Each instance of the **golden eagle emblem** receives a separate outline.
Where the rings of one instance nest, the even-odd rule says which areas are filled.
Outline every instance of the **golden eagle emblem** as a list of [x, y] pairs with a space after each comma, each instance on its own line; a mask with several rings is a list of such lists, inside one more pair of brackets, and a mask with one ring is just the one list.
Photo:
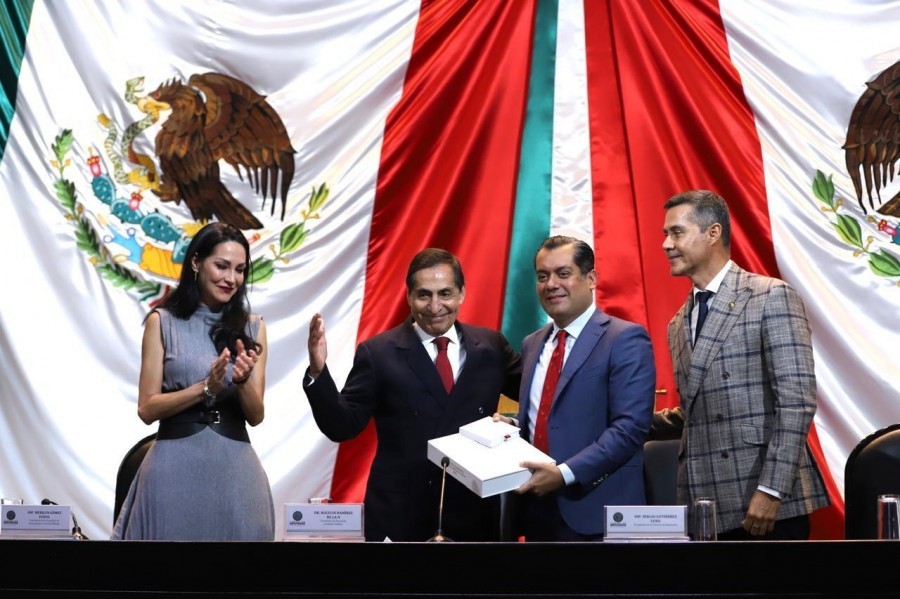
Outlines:
[[263, 228], [262, 223], [230, 193], [220, 179], [219, 161], [223, 160], [234, 168], [241, 180], [246, 176], [256, 193], [261, 194], [263, 209], [268, 197], [272, 199], [271, 212], [274, 216], [277, 200], [281, 202], [280, 219], [284, 219], [288, 191], [294, 176], [294, 151], [282, 120], [265, 98], [240, 80], [219, 73], [191, 74], [187, 84], [173, 79], [161, 85], [149, 95], [161, 110], [171, 109], [171, 114], [163, 123], [156, 137], [155, 150], [160, 162], [161, 177], [159, 189], [154, 191], [163, 202], [185, 202], [195, 220], [209, 221], [214, 217], [244, 230]]
[[[852, 112], [845, 145], [847, 169], [854, 185], [859, 205], [865, 214], [867, 210], [864, 203], [863, 184], [870, 208], [883, 215], [900, 217], [900, 193], [896, 194], [885, 203], [881, 202], [881, 190], [895, 177], [897, 162], [900, 157], [900, 61], [881, 73], [868, 83], [866, 90], [859, 99]], [[873, 187], [878, 200], [878, 208], [873, 199]]]

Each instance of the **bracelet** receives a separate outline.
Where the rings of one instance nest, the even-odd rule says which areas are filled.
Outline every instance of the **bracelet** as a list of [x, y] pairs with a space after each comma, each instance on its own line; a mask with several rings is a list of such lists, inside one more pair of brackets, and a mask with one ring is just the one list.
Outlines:
[[211, 391], [209, 387], [209, 378], [207, 377], [204, 382], [203, 391], [204, 396], [208, 399], [215, 399], [216, 394]]

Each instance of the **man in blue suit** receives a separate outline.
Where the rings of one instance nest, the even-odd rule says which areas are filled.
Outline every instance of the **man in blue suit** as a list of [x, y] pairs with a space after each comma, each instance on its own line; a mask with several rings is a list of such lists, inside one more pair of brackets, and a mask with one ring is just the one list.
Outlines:
[[641, 505], [646, 503], [643, 476], [643, 444], [648, 435], [654, 407], [655, 369], [650, 338], [644, 326], [607, 315], [595, 306], [594, 290], [597, 283], [593, 251], [587, 243], [571, 237], [553, 236], [543, 242], [535, 257], [539, 303], [553, 321], [525, 338], [522, 345], [523, 373], [519, 403], [518, 424], [524, 437], [553, 458], [557, 464], [524, 462], [534, 473], [518, 490], [517, 522], [527, 541], [590, 541], [603, 539], [605, 505]]

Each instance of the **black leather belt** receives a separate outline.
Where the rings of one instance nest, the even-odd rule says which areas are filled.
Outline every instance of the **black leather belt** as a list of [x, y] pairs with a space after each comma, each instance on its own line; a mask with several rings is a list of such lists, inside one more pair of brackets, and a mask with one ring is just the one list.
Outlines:
[[237, 441], [250, 442], [245, 420], [242, 413], [232, 407], [222, 407], [218, 409], [201, 407], [192, 407], [182, 412], [160, 421], [156, 439], [173, 439], [184, 438], [198, 433], [208, 426], [217, 433]]

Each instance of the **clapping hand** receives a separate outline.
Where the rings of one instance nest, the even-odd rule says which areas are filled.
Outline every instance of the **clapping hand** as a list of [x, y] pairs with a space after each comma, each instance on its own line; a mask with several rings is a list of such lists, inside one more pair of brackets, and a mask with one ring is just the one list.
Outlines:
[[252, 374], [252, 372], [259, 358], [258, 353], [254, 350], [246, 350], [242, 341], [237, 339], [236, 344], [237, 354], [232, 371], [232, 382], [235, 384], [241, 384], [246, 382]]
[[212, 393], [217, 394], [224, 388], [224, 379], [226, 372], [227, 366], [230, 360], [230, 351], [224, 347], [222, 351], [212, 364], [209, 373], [207, 383], [208, 387]]

